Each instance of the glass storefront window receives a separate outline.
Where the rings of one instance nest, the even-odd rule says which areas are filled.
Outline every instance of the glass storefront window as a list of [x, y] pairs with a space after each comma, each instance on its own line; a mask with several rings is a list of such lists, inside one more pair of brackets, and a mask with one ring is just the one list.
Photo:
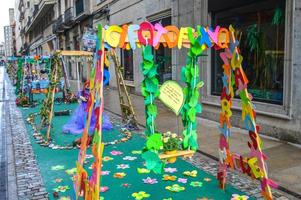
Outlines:
[[[240, 1], [232, 2], [230, 9], [220, 5], [225, 1], [219, 0], [213, 0], [209, 6], [209, 10], [212, 16], [212, 25], [219, 25], [223, 27], [228, 27], [231, 23], [236, 30], [236, 37], [240, 42], [239, 46], [243, 59], [242, 66], [249, 80], [248, 89], [253, 96], [255, 101], [259, 101], [283, 105], [283, 83], [284, 61], [285, 20], [285, 0], [249, 0], [243, 3]], [[212, 50], [212, 88], [211, 93], [214, 95], [220, 95], [222, 88], [222, 61], [219, 56], [220, 51]]]
[[120, 49], [121, 55], [121, 65], [123, 68], [123, 75], [125, 80], [132, 81], [134, 80], [133, 65], [133, 50]]

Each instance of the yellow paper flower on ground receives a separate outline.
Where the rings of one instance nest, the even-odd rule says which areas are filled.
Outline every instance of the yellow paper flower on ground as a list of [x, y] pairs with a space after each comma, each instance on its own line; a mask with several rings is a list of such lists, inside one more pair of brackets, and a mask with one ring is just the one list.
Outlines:
[[185, 187], [181, 187], [180, 185], [176, 184], [175, 184], [171, 186], [167, 186], [164, 188], [172, 192], [180, 192], [185, 190]]
[[150, 197], [150, 194], [147, 194], [147, 193], [143, 191], [139, 191], [139, 192], [132, 193], [132, 197], [136, 198], [134, 199], [137, 200], [142, 200], [142, 199]]
[[197, 171], [195, 170], [191, 171], [185, 171], [184, 170], [183, 175], [192, 177], [196, 177], [197, 175]]
[[176, 177], [178, 176], [170, 175], [165, 174], [165, 176], [164, 174], [162, 180], [165, 181], [174, 181], [178, 178]]
[[108, 156], [104, 156], [106, 157], [103, 157], [103, 161], [105, 161], [105, 162], [113, 160], [113, 158]]
[[118, 172], [114, 174], [114, 178], [119, 178], [120, 179], [125, 177], [126, 175], [127, 174], [122, 172]]
[[248, 200], [249, 198], [249, 197], [245, 195], [233, 194], [232, 193], [232, 197], [231, 200]]

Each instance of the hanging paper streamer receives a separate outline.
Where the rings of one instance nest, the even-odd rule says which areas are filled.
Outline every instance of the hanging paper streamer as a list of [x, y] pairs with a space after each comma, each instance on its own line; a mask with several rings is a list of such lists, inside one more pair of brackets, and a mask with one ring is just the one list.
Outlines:
[[[104, 146], [102, 142], [102, 115], [104, 106], [103, 95], [103, 89], [104, 60], [105, 54], [103, 42], [103, 30], [101, 25], [99, 25], [98, 30], [96, 46], [96, 50], [94, 54], [94, 64], [91, 70], [90, 83], [90, 95], [88, 101], [88, 113], [85, 127], [84, 132], [81, 139], [81, 146], [78, 157], [77, 166], [77, 173], [75, 177], [74, 186], [75, 187], [76, 199], [78, 199], [79, 195], [83, 195], [85, 199], [93, 200], [95, 199], [99, 199], [100, 179], [101, 170], [102, 156]], [[92, 144], [92, 153], [94, 157], [94, 161], [92, 165], [92, 173], [91, 177], [88, 177], [87, 173], [83, 166], [86, 156], [88, 133], [91, 121], [91, 117], [94, 109], [97, 117], [95, 125], [94, 136]]]

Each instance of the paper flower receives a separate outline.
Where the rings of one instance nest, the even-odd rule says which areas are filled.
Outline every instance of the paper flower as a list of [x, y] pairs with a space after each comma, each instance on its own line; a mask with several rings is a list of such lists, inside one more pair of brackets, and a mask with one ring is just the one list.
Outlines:
[[63, 179], [59, 178], [58, 178], [54, 180], [55, 183], [59, 183], [62, 182]]
[[187, 179], [183, 178], [178, 178], [178, 182], [183, 183], [187, 183]]
[[185, 187], [182, 187], [177, 184], [173, 184], [172, 186], [167, 186], [164, 188], [172, 192], [180, 192], [185, 190]]
[[233, 194], [232, 193], [232, 197], [231, 200], [245, 200], [249, 199], [249, 197], [245, 195]]
[[134, 199], [137, 200], [142, 200], [142, 199], [150, 197], [150, 194], [145, 193], [147, 192], [141, 191], [137, 193], [135, 192], [136, 193], [132, 193], [132, 197], [136, 198]]
[[204, 178], [204, 181], [209, 182], [212, 180], [209, 178]]
[[126, 155], [123, 159], [123, 160], [127, 160], [132, 161], [137, 159], [137, 157], [127, 156]]
[[203, 183], [202, 182], [194, 181], [195, 182], [191, 182], [190, 185], [190, 186], [195, 187], [202, 187], [203, 185]]
[[114, 150], [109, 153], [114, 156], [120, 155], [124, 154], [120, 151]]
[[110, 173], [110, 171], [101, 171], [101, 175], [109, 175]]
[[149, 177], [145, 178], [147, 179], [143, 179], [143, 182], [146, 184], [153, 184], [158, 183], [157, 179], [153, 179]]
[[197, 171], [195, 170], [191, 171], [185, 171], [184, 170], [183, 175], [192, 177], [196, 177], [197, 175]]
[[65, 169], [65, 166], [63, 165], [55, 165], [57, 166], [53, 166], [52, 165], [51, 170], [56, 171]]
[[109, 190], [109, 187], [105, 186], [101, 187], [100, 188], [100, 192], [104, 193], [105, 192]]
[[169, 168], [164, 168], [164, 172], [167, 173], [173, 173], [177, 172], [177, 168], [173, 168], [167, 167]]
[[150, 173], [150, 170], [149, 170], [145, 168], [137, 168], [137, 172], [140, 174], [146, 174]]
[[177, 177], [173, 175], [169, 175], [165, 174], [165, 176], [164, 174], [162, 180], [165, 181], [174, 181], [178, 178]]
[[125, 169], [130, 168], [128, 164], [119, 164], [121, 165], [117, 165], [117, 169]]
[[105, 158], [104, 156], [102, 160], [106, 162], [109, 161], [113, 160], [113, 158], [108, 156], [105, 156]]
[[63, 196], [62, 198], [61, 196], [59, 200], [70, 200], [72, 199], [68, 196]]
[[130, 187], [131, 184], [127, 183], [123, 183], [122, 185], [121, 183], [121, 186], [126, 188]]
[[91, 154], [86, 154], [86, 159], [94, 158], [93, 157], [93, 155]]
[[59, 192], [65, 192], [65, 191], [70, 189], [70, 187], [68, 186], [59, 186], [56, 188], [54, 188], [54, 191]]
[[114, 178], [117, 178], [121, 179], [125, 177], [126, 175], [127, 174], [122, 172], [118, 172], [114, 174]]
[[77, 169], [76, 168], [72, 168], [72, 169], [65, 170], [65, 171], [68, 175], [72, 175], [76, 173], [77, 171]]
[[143, 152], [140, 150], [134, 150], [130, 153], [135, 154], [141, 154]]

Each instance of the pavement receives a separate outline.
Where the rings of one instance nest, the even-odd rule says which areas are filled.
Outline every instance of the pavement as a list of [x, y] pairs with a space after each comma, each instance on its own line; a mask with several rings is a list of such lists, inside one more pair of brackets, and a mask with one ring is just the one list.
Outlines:
[[0, 184], [0, 199], [3, 200], [25, 200], [30, 199], [42, 200], [47, 199], [47, 195], [36, 159], [30, 142], [28, 133], [27, 133], [22, 115], [15, 105], [15, 100], [14, 89], [11, 84], [3, 66], [0, 66]]
[[[283, 142], [273, 138], [262, 135], [261, 136], [264, 146], [263, 151], [268, 157], [267, 164], [269, 177], [271, 178], [279, 184], [279, 189], [301, 200], [301, 149], [299, 145], [294, 145]], [[212, 121], [198, 117], [198, 135], [199, 149], [202, 155], [208, 157], [216, 161], [218, 157], [218, 149], [219, 137], [218, 122]], [[158, 109], [158, 114], [156, 122], [157, 129], [161, 132], [168, 131], [179, 133], [181, 129], [181, 119], [169, 110], [161, 103], [157, 101]], [[249, 151], [247, 144], [249, 140], [248, 132], [240, 128], [233, 127], [231, 130], [230, 147], [231, 151], [244, 155], [248, 155]], [[118, 94], [117, 90], [110, 88], [106, 88], [104, 95], [105, 97], [105, 109], [119, 115], [121, 114], [120, 107], [118, 106], [119, 102]], [[137, 117], [139, 124], [144, 125], [145, 123], [143, 97], [135, 94], [131, 94], [132, 101]], [[260, 124], [260, 120], [256, 123]]]

